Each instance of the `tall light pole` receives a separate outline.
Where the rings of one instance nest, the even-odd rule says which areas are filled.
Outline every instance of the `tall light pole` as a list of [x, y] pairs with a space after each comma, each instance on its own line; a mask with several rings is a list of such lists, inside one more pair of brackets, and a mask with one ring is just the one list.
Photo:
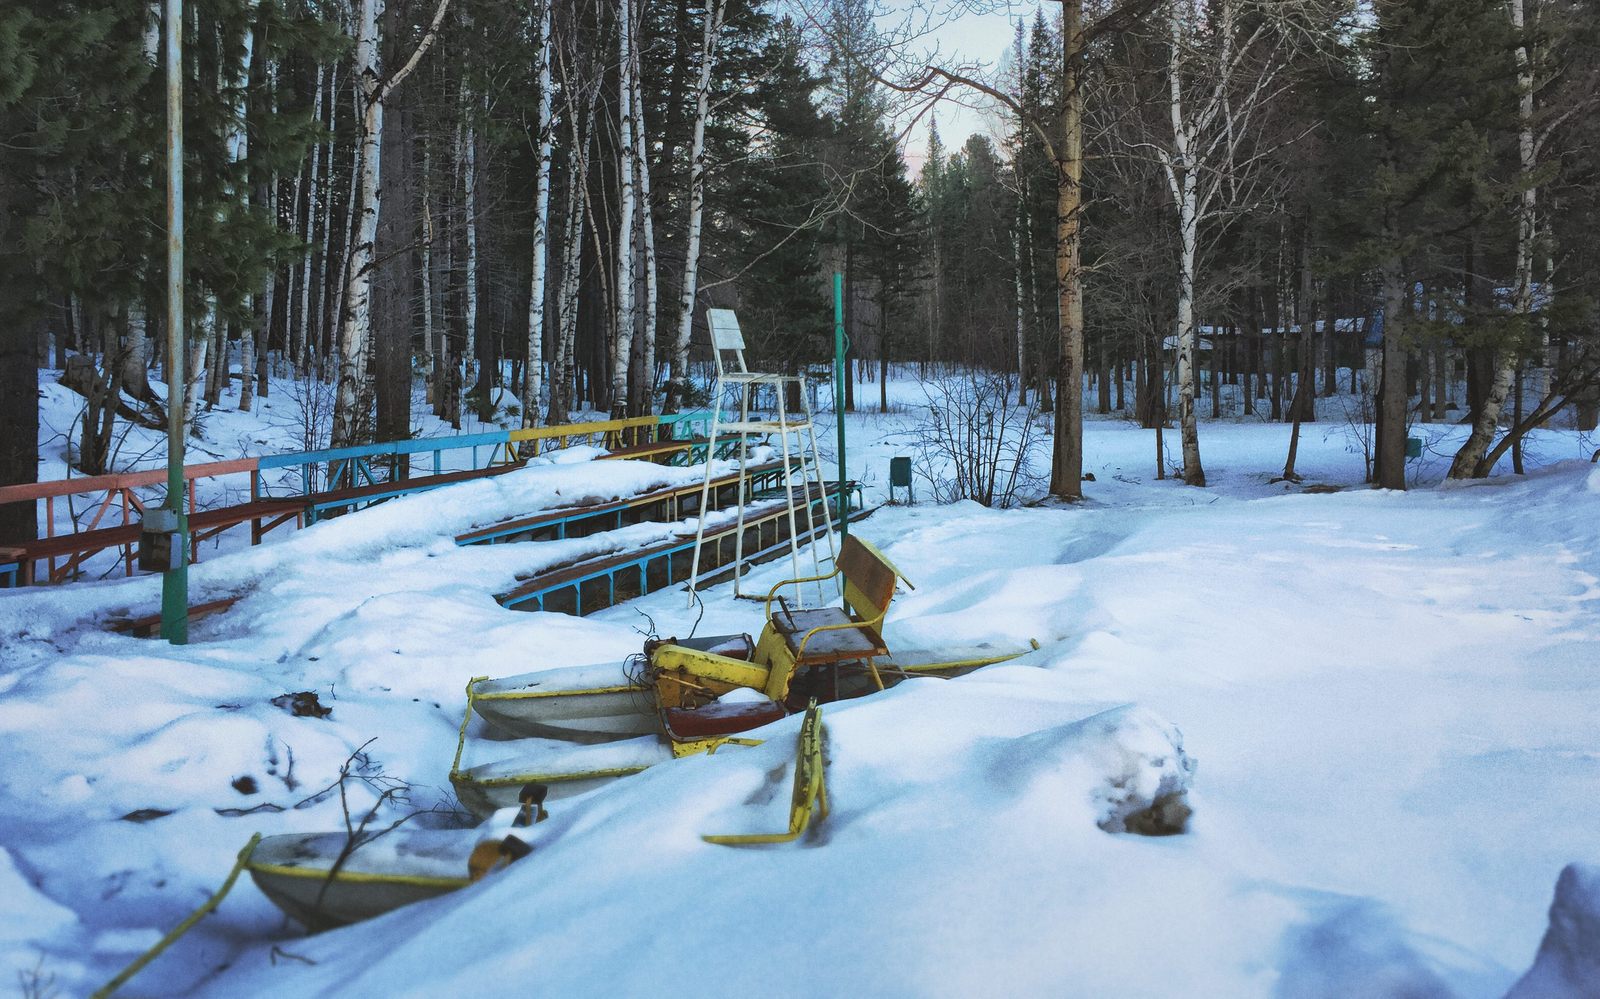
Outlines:
[[161, 623], [161, 636], [173, 644], [187, 643], [187, 579], [189, 532], [184, 507], [184, 430], [185, 416], [184, 255], [182, 55], [182, 0], [164, 0], [166, 98], [167, 212], [167, 294], [168, 474], [164, 524], [172, 547], [163, 577]]

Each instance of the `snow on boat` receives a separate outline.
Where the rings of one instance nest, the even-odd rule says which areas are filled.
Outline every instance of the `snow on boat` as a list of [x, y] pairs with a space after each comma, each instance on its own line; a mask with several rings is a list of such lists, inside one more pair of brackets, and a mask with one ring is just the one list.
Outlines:
[[[623, 662], [535, 672], [499, 680], [476, 678], [468, 684], [468, 703], [450, 776], [460, 801], [480, 816], [507, 805], [516, 788], [530, 781], [548, 785], [554, 798], [579, 794], [679, 756], [707, 751], [813, 703], [865, 696], [916, 675], [954, 676], [1031, 652], [985, 645], [891, 652], [880, 632], [901, 573], [875, 547], [850, 535], [835, 563], [844, 607], [794, 608], [778, 595], [782, 588], [814, 580], [788, 580], [773, 588], [767, 599], [764, 627], [757, 643], [747, 635], [646, 641], [643, 652]], [[495, 735], [522, 736], [507, 754], [507, 743], [495, 741], [497, 760], [461, 768], [473, 714], [488, 722]]]
[[449, 893], [470, 883], [466, 860], [483, 836], [477, 829], [457, 830], [396, 830], [356, 851], [335, 871], [334, 866], [349, 839], [344, 832], [281, 835], [264, 838], [257, 846], [245, 866], [258, 888], [281, 910], [313, 931], [344, 925], [376, 916], [407, 904]]
[[674, 757], [671, 747], [658, 735], [650, 735], [593, 745], [537, 738], [494, 744], [497, 748], [510, 747], [514, 751], [506, 757], [463, 770], [454, 768], [449, 777], [461, 804], [478, 816], [486, 816], [516, 802], [517, 789], [533, 781], [547, 785], [552, 800], [574, 796], [599, 787], [615, 778], [631, 775]]
[[365, 920], [400, 907], [457, 890], [531, 852], [530, 835], [522, 828], [544, 817], [545, 788], [526, 783], [509, 795], [508, 807], [478, 827], [462, 829], [392, 829], [350, 848], [351, 836], [345, 832], [287, 834], [262, 838], [243, 865], [256, 885], [279, 909], [314, 932]]
[[[587, 742], [601, 742], [657, 732], [655, 693], [643, 674], [648, 663], [642, 655], [625, 661], [532, 672], [500, 679], [475, 679], [467, 688], [472, 709], [499, 733], [512, 738], [536, 737]], [[672, 640], [674, 645], [749, 662], [756, 648], [748, 634]]]

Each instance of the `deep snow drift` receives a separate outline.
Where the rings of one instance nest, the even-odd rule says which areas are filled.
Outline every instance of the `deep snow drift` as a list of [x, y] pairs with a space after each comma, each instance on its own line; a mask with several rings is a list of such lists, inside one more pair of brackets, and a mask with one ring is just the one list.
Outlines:
[[[879, 544], [917, 586], [897, 598], [886, 637], [894, 648], [1040, 640], [1039, 652], [956, 680], [914, 679], [881, 696], [825, 707], [831, 816], [798, 844], [744, 850], [705, 844], [700, 835], [781, 829], [798, 718], [769, 726], [765, 745], [679, 760], [564, 802], [531, 835], [535, 853], [479, 885], [353, 928], [303, 938], [245, 880], [215, 914], [132, 982], [127, 995], [454, 995], [509, 988], [539, 994], [882, 995], [1496, 995], [1587, 982], [1600, 784], [1600, 469], [1570, 460], [1516, 480], [1398, 494], [1356, 488], [1321, 496], [1267, 481], [1281, 463], [1285, 427], [1233, 423], [1203, 427], [1211, 490], [1151, 481], [1151, 434], [1109, 421], [1089, 426], [1090, 503], [997, 512], [968, 504], [884, 509], [852, 528]], [[452, 533], [583, 492], [628, 491], [685, 471], [574, 456], [389, 504], [199, 566], [195, 597], [246, 592], [234, 609], [198, 624], [186, 649], [106, 634], [94, 625], [115, 612], [153, 610], [159, 583], [149, 578], [0, 594], [0, 965], [77, 995], [98, 986], [213, 890], [250, 834], [339, 828], [338, 795], [321, 795], [350, 753], [370, 739], [356, 809], [387, 779], [408, 781], [417, 825], [447, 824], [448, 772], [468, 678], [625, 657], [652, 626], [663, 634], [757, 631], [760, 608], [717, 587], [699, 613], [671, 590], [582, 618], [501, 610], [490, 594], [561, 555], [559, 542], [456, 549]], [[1185, 785], [1195, 811], [1185, 835], [1155, 838], [1105, 832], [1125, 805]], [[1302, 440], [1302, 472], [1349, 487], [1361, 471], [1337, 430], [1318, 425]], [[900, 424], [894, 415], [852, 421], [870, 491], [880, 491]], [[295, 717], [270, 700], [295, 690], [317, 690], [329, 717]], [[758, 569], [745, 588], [755, 592], [788, 574], [786, 561]], [[1552, 435], [1550, 458], [1577, 453], [1574, 440]], [[572, 544], [636, 543], [598, 535]]]

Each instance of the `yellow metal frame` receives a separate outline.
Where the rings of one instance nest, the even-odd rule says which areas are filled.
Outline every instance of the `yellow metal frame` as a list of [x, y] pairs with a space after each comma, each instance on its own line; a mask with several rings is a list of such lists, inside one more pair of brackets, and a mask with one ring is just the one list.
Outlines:
[[798, 737], [795, 775], [791, 798], [789, 827], [787, 832], [768, 834], [702, 835], [705, 842], [721, 845], [752, 845], [786, 843], [795, 841], [810, 827], [814, 809], [820, 822], [829, 814], [823, 750], [824, 728], [818, 703], [813, 699], [808, 706]]
[[757, 661], [753, 663], [738, 659], [670, 644], [666, 644], [655, 649], [650, 658], [655, 677], [655, 690], [658, 708], [693, 707], [737, 688], [747, 688], [764, 691], [772, 680], [773, 668], [761, 662], [759, 645], [757, 651]]
[[[807, 644], [817, 633], [870, 627], [881, 635], [883, 622], [893, 597], [882, 607], [877, 607], [846, 579], [841, 587], [841, 595], [850, 611], [862, 617], [861, 621], [818, 626], [805, 632], [797, 646], [795, 657], [803, 660]], [[842, 575], [842, 568], [838, 567], [831, 572], [823, 575], [780, 581], [772, 587], [763, 603], [766, 622], [770, 627], [773, 619], [771, 606], [781, 588], [788, 586], [798, 587], [811, 582], [822, 582]], [[856, 537], [856, 541], [911, 589], [916, 588], [899, 568], [878, 548], [866, 540]], [[861, 615], [862, 605], [876, 612], [871, 618]], [[854, 599], [850, 593], [855, 590]]]
[[[413, 887], [455, 889], [467, 886], [471, 881], [468, 877], [452, 878], [351, 871], [341, 869], [331, 874], [331, 880], [336, 883], [343, 882], [354, 884], [389, 884]], [[297, 878], [330, 880], [330, 871], [326, 869], [248, 862], [244, 868], [252, 872]]]

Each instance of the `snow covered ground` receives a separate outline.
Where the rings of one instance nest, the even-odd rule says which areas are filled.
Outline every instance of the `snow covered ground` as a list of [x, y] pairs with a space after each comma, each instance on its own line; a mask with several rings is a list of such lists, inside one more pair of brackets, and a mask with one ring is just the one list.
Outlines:
[[[545, 995], [893, 995], [1500, 996], [1515, 984], [1539, 951], [1556, 882], [1566, 864], [1600, 864], [1593, 804], [1600, 796], [1600, 474], [1573, 433], [1544, 434], [1533, 475], [1398, 494], [1360, 488], [1361, 460], [1335, 421], [1306, 427], [1299, 471], [1334, 494], [1269, 481], [1282, 466], [1287, 427], [1239, 420], [1202, 427], [1210, 489], [1154, 480], [1154, 435], [1117, 420], [1093, 420], [1086, 436], [1089, 503], [996, 512], [973, 505], [887, 507], [852, 528], [880, 545], [917, 587], [897, 597], [886, 636], [893, 648], [1040, 641], [1037, 653], [956, 680], [914, 679], [881, 696], [826, 707], [831, 815], [798, 844], [747, 849], [707, 845], [700, 835], [781, 829], [798, 718], [768, 728], [766, 745], [676, 761], [553, 807], [531, 836], [534, 853], [480, 885], [352, 928], [305, 938], [244, 880], [218, 911], [131, 982], [125, 994], [439, 996], [511, 989]], [[563, 542], [456, 549], [453, 533], [583, 495], [619, 494], [693, 472], [574, 455], [384, 505], [197, 566], [194, 599], [245, 592], [235, 608], [197, 624], [185, 649], [108, 634], [95, 625], [115, 613], [153, 611], [160, 586], [149, 578], [0, 593], [0, 971], [76, 996], [99, 985], [212, 892], [251, 833], [332, 830], [344, 822], [337, 795], [316, 796], [363, 743], [368, 777], [406, 780], [419, 826], [453, 822], [447, 777], [469, 677], [623, 658], [651, 627], [662, 634], [756, 632], [760, 608], [717, 588], [699, 613], [669, 590], [580, 619], [499, 609], [491, 593], [583, 546], [635, 543], [658, 527]], [[1162, 839], [1102, 830], [1117, 797], [1165, 782], [1192, 782], [1189, 832]], [[1522, 996], [1553, 994], [1597, 919], [1600, 873], [1581, 865], [1565, 878], [1569, 934]], [[913, 412], [852, 417], [851, 469], [878, 499]], [[1439, 480], [1459, 428], [1429, 427], [1419, 481]], [[334, 710], [326, 718], [294, 717], [271, 699], [308, 689]], [[751, 591], [789, 574], [778, 562], [753, 574]], [[904, 408], [921, 392], [895, 385]]]

